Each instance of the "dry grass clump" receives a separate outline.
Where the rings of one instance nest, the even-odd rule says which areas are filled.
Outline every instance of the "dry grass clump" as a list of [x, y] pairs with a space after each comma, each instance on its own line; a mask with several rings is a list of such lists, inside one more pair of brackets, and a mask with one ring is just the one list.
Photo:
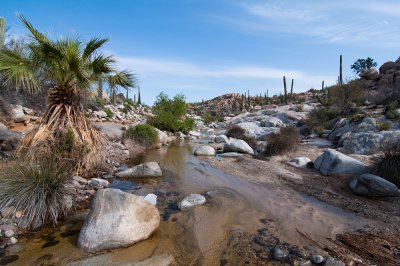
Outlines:
[[271, 156], [281, 154], [285, 152], [295, 151], [297, 148], [299, 144], [299, 138], [298, 133], [295, 127], [291, 126], [287, 127], [281, 128], [279, 132], [270, 134], [268, 138], [268, 143], [265, 151], [265, 155], [267, 156]]
[[23, 216], [19, 219], [24, 219], [31, 228], [35, 229], [47, 223], [56, 224], [58, 218], [64, 216], [69, 213], [73, 205], [73, 200], [70, 189], [68, 188], [67, 184], [73, 174], [74, 164], [66, 160], [61, 161], [53, 156], [47, 156], [35, 161], [18, 161], [7, 169], [2, 170], [0, 176], [0, 210], [9, 207], [13, 207], [17, 210], [22, 212]]
[[389, 142], [382, 146], [380, 150], [380, 159], [374, 168], [374, 174], [383, 178], [393, 183], [398, 187], [400, 187], [400, 140], [393, 142]]

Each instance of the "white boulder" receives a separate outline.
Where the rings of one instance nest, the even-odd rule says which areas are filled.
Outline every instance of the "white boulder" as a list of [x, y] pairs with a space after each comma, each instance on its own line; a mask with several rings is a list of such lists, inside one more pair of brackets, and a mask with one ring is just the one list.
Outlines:
[[117, 177], [121, 178], [142, 177], [158, 177], [162, 176], [162, 171], [158, 163], [156, 162], [146, 162], [148, 163], [141, 164], [117, 173], [116, 174]]

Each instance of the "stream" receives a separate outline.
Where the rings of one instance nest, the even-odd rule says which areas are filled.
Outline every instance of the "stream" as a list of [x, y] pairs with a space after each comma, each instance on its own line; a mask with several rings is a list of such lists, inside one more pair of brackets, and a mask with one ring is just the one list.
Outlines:
[[[193, 145], [200, 145], [192, 142], [178, 142], [171, 146], [149, 151], [145, 154], [132, 159], [129, 165], [152, 161], [158, 162], [163, 170], [163, 178], [115, 180], [112, 186], [139, 195], [153, 193], [158, 196], [157, 207], [160, 212], [161, 220], [159, 229], [148, 239], [126, 248], [114, 250], [93, 255], [76, 248], [76, 242], [83, 222], [78, 219], [67, 219], [56, 228], [47, 228], [37, 232], [30, 233], [17, 244], [12, 247], [13, 251], [7, 255], [15, 254], [19, 258], [8, 265], [133, 265], [129, 262], [142, 260], [154, 255], [171, 254], [179, 265], [257, 265], [262, 261], [267, 262], [271, 257], [258, 247], [249, 244], [259, 232], [268, 232], [273, 243], [286, 243], [299, 252], [312, 253], [323, 252], [315, 243], [327, 243], [327, 239], [346, 230], [356, 230], [368, 222], [354, 215], [316, 200], [286, 187], [251, 182], [225, 173], [211, 166], [197, 157], [193, 156]], [[185, 196], [192, 193], [197, 193], [206, 195], [207, 203], [189, 210], [181, 211], [177, 208], [177, 203]], [[103, 230], [107, 230], [106, 224]]]

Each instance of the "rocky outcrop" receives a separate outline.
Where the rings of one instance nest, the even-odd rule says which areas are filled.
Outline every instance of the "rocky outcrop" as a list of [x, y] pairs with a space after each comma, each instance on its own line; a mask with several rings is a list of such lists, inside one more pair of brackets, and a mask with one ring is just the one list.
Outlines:
[[359, 175], [371, 172], [367, 165], [359, 161], [332, 149], [329, 149], [320, 156], [315, 160], [314, 164], [314, 168], [320, 171], [321, 174], [326, 175], [339, 175], [346, 174]]
[[384, 63], [379, 69], [379, 75], [376, 69], [372, 68], [360, 74], [361, 82], [363, 83], [367, 93], [367, 98], [370, 102], [379, 104], [390, 98], [396, 97], [400, 96], [400, 60], [397, 58], [396, 62], [390, 61]]
[[117, 177], [122, 178], [144, 177], [158, 177], [162, 176], [162, 171], [160, 167], [157, 162], [146, 162], [148, 163], [141, 164], [117, 173], [116, 174]]
[[343, 146], [344, 149], [352, 153], [357, 154], [368, 154], [375, 151], [380, 147], [381, 147], [387, 143], [393, 143], [400, 140], [400, 131], [383, 131], [379, 132], [360, 132], [352, 133], [354, 132], [349, 132], [343, 135], [340, 139], [339, 144]]
[[245, 134], [247, 137], [254, 138], [258, 140], [266, 140], [269, 135], [273, 133], [279, 132], [279, 128], [273, 127], [261, 127], [259, 122], [242, 122], [237, 125], [245, 130]]
[[160, 221], [160, 216], [156, 207], [142, 198], [122, 191], [117, 189], [100, 189], [93, 200], [90, 212], [81, 230], [78, 241], [78, 246], [88, 252], [94, 253], [99, 251], [129, 246], [140, 241], [148, 238], [158, 228]]
[[247, 153], [253, 155], [254, 153], [253, 149], [244, 141], [242, 140], [233, 139], [224, 144], [223, 150], [224, 154], [226, 152], [232, 152]]
[[350, 181], [349, 186], [353, 193], [359, 195], [370, 197], [393, 197], [400, 196], [400, 192], [396, 185], [378, 176], [370, 174], [364, 174], [354, 178]]

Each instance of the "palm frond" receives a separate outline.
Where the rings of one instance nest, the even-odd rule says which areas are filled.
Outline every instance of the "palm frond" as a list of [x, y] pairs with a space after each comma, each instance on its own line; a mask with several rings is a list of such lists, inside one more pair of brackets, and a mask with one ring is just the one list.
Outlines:
[[0, 51], [0, 68], [5, 78], [5, 82], [9, 84], [13, 85], [18, 89], [25, 89], [31, 92], [34, 92], [40, 89], [39, 84], [35, 76], [35, 72], [32, 69], [32, 62], [24, 54], [20, 53], [5, 48]]
[[89, 65], [90, 65], [90, 69], [92, 70], [94, 75], [99, 75], [109, 73], [114, 71], [113, 68], [113, 64], [115, 63], [115, 59], [111, 56], [107, 56], [103, 54], [98, 54], [92, 59]]
[[114, 73], [114, 74], [108, 76], [108, 82], [111, 87], [121, 86], [121, 87], [125, 88], [134, 87], [137, 85], [137, 81], [134, 75], [128, 71], [126, 70], [122, 70], [124, 71], [119, 71]]
[[34, 39], [39, 42], [42, 43], [50, 42], [49, 41], [49, 39], [42, 33], [35, 29], [31, 23], [21, 14], [16, 15], [18, 16], [21, 21], [25, 26], [31, 33]]
[[89, 59], [92, 55], [108, 41], [108, 38], [102, 38], [94, 37], [96, 38], [92, 38], [86, 45], [83, 52], [82, 57], [85, 60]]

